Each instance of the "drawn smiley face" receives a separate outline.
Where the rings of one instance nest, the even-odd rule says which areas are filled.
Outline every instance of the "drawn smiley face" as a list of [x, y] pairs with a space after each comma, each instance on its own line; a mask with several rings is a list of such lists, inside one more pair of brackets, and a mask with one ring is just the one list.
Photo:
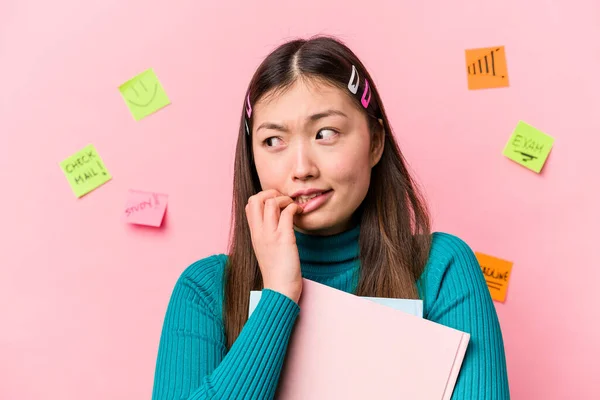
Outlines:
[[119, 89], [128, 107], [136, 120], [139, 120], [171, 103], [157, 77], [152, 69], [148, 69], [120, 86]]
[[148, 86], [144, 82], [143, 76], [138, 79], [130, 86], [125, 95], [126, 100], [131, 104], [140, 107], [146, 107], [150, 105], [154, 100], [156, 96], [158, 89], [158, 82], [149, 82], [151, 86], [149, 90]]

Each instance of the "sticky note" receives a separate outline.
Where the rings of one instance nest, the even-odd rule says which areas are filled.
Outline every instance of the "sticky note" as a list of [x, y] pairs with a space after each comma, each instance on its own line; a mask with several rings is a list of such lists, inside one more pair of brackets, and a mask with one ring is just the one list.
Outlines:
[[493, 300], [501, 302], [505, 301], [508, 286], [513, 263], [502, 259], [481, 253], [475, 252], [477, 258], [486, 281], [490, 293]]
[[504, 46], [496, 46], [498, 47], [466, 49], [466, 60], [468, 89], [472, 90], [505, 87], [509, 87], [509, 81]]
[[170, 101], [152, 67], [121, 85], [119, 89], [123, 97], [135, 120], [138, 121], [147, 116], [170, 104]]
[[540, 173], [549, 155], [555, 140], [550, 136], [529, 125], [521, 120], [517, 125], [512, 135], [504, 148], [503, 155], [525, 167], [537, 173]]
[[134, 224], [156, 227], [160, 227], [167, 207], [168, 195], [159, 193], [134, 190], [130, 190], [124, 211], [124, 218], [126, 222]]
[[79, 198], [95, 189], [112, 179], [112, 177], [106, 168], [102, 160], [98, 154], [94, 146], [91, 144], [84, 148], [60, 163], [62, 169], [69, 182], [74, 193]]

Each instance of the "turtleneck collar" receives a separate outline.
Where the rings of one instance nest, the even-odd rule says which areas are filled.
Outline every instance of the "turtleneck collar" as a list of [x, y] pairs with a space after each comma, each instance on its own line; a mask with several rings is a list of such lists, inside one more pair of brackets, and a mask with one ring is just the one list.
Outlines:
[[312, 235], [295, 231], [296, 240], [298, 248], [302, 272], [307, 278], [314, 277], [333, 277], [358, 267], [359, 265], [359, 244], [358, 242], [361, 225], [357, 224], [348, 230], [335, 235], [325, 236]]

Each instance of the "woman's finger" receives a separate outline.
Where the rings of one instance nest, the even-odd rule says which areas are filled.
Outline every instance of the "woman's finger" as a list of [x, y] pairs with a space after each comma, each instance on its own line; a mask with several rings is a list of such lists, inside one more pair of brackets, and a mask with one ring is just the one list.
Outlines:
[[278, 191], [274, 189], [264, 191], [260, 192], [254, 195], [249, 198], [248, 203], [246, 207], [246, 212], [249, 225], [251, 230], [256, 229], [261, 229], [263, 224], [264, 216], [264, 211], [265, 203], [266, 199], [275, 197], [281, 195]]
[[283, 196], [277, 196], [275, 199], [280, 210], [285, 208], [286, 207], [291, 203], [295, 201], [290, 197], [281, 195]]
[[263, 229], [265, 229], [265, 232], [273, 232], [277, 230], [279, 218], [279, 209], [276, 198], [270, 198], [265, 201], [263, 221]]
[[287, 230], [293, 230], [293, 220], [295, 215], [302, 213], [302, 207], [296, 203], [292, 202], [282, 211], [279, 221], [278, 229], [283, 232]]

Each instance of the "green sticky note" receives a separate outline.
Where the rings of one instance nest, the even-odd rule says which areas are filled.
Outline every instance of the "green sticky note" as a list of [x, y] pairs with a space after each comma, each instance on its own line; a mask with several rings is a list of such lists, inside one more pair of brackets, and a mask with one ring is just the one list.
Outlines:
[[74, 193], [79, 198], [97, 188], [108, 181], [112, 178], [103, 163], [94, 146], [90, 144], [75, 154], [69, 157], [60, 163], [62, 169], [69, 182]]
[[533, 127], [520, 120], [503, 151], [503, 155], [529, 169], [537, 173], [540, 173], [552, 148], [554, 141], [552, 137]]
[[167, 95], [152, 68], [150, 68], [121, 85], [119, 89], [123, 97], [135, 120], [138, 121], [147, 116], [170, 104], [170, 101]]

